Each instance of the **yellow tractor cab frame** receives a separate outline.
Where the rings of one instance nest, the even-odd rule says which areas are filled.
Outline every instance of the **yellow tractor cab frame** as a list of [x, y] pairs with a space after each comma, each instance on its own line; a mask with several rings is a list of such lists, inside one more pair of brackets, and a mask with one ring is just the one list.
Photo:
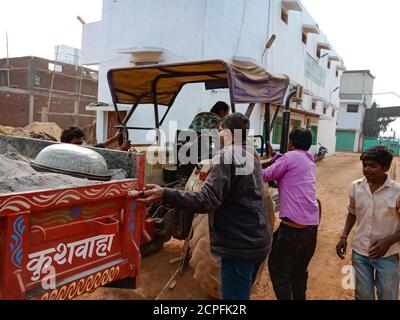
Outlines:
[[[290, 81], [286, 75], [274, 75], [269, 73], [262, 67], [252, 62], [236, 60], [230, 63], [220, 60], [208, 60], [210, 61], [188, 62], [159, 65], [142, 66], [120, 69], [113, 69], [108, 72], [108, 81], [118, 122], [117, 128], [124, 131], [127, 136], [129, 130], [152, 130], [159, 129], [164, 122], [182, 88], [187, 84], [204, 83], [207, 89], [229, 89], [232, 112], [236, 111], [236, 104], [250, 104], [245, 115], [250, 116], [256, 103], [265, 105], [265, 131], [268, 139], [279, 111], [278, 107], [271, 123], [269, 108], [266, 104], [283, 105], [286, 95], [286, 106], [282, 128], [282, 134], [281, 153], [287, 151], [289, 125], [290, 119], [290, 99], [300, 92], [296, 87], [287, 97], [287, 91]], [[154, 105], [154, 128], [136, 127], [126, 127], [139, 105]], [[133, 105], [126, 116], [122, 118], [119, 112], [119, 106], [121, 105]], [[160, 117], [160, 106], [166, 107], [164, 114]]]

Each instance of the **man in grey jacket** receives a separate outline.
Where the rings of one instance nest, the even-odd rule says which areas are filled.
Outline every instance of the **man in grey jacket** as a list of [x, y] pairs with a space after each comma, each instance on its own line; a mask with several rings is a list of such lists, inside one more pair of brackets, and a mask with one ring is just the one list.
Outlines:
[[234, 113], [223, 120], [219, 128], [222, 148], [214, 158], [206, 181], [200, 192], [185, 192], [153, 185], [146, 186], [146, 191], [141, 194], [137, 192], [136, 197], [140, 197], [139, 202], [146, 204], [162, 202], [168, 206], [201, 214], [209, 213], [209, 223], [211, 242], [211, 250], [214, 255], [221, 257], [222, 296], [224, 300], [250, 300], [251, 290], [260, 267], [266, 259], [271, 247], [272, 233], [273, 226], [269, 224], [267, 204], [264, 194], [261, 167], [258, 154], [246, 143], [250, 124], [249, 120], [244, 114]]

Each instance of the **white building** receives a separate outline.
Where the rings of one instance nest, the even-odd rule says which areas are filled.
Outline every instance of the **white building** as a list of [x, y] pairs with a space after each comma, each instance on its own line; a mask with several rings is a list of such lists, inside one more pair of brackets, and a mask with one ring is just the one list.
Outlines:
[[[336, 120], [339, 107], [339, 88], [343, 62], [300, 1], [296, 0], [116, 0], [104, 0], [102, 21], [84, 25], [83, 34], [81, 63], [99, 65], [99, 100], [112, 105], [106, 76], [108, 69], [133, 66], [137, 64], [162, 63], [215, 59], [232, 60], [233, 56], [249, 59], [265, 67], [270, 73], [282, 73], [289, 76], [293, 85], [300, 84], [305, 88], [304, 100], [298, 111], [292, 114], [293, 125], [309, 126], [317, 134], [318, 142], [326, 146], [332, 153], [335, 149]], [[228, 101], [227, 91], [205, 91], [203, 85], [194, 85], [184, 88], [169, 115], [168, 120], [178, 120], [178, 129], [187, 128], [196, 113], [207, 110], [218, 100]], [[108, 121], [111, 117], [112, 106], [96, 107], [98, 124], [97, 137], [99, 141], [105, 141]], [[143, 107], [130, 121], [129, 126], [152, 126], [154, 119], [152, 109]], [[259, 105], [250, 117], [255, 134], [262, 134], [264, 117], [262, 109]], [[136, 143], [145, 143], [143, 132], [130, 133]], [[273, 35], [277, 36], [270, 49], [266, 49], [266, 44]], [[279, 141], [279, 129], [272, 136]], [[245, 106], [239, 106], [238, 111], [245, 112]], [[163, 129], [167, 129], [168, 124], [164, 124]], [[276, 110], [272, 107], [271, 114]]]
[[341, 108], [337, 122], [337, 140], [336, 149], [337, 151], [360, 152], [362, 151], [363, 143], [363, 125], [366, 109], [371, 107], [373, 95], [374, 77], [369, 70], [355, 70], [353, 71], [348, 71], [343, 74], [340, 92], [340, 108]]

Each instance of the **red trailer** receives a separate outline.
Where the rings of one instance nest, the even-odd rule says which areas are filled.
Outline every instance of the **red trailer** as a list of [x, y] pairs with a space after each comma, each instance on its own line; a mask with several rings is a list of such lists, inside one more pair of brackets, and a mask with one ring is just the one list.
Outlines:
[[68, 300], [93, 291], [102, 286], [118, 287], [123, 280], [132, 289], [137, 288], [141, 262], [140, 247], [145, 228], [145, 209], [130, 198], [129, 194], [131, 190], [142, 190], [144, 185], [144, 155], [136, 155], [136, 179], [125, 180], [82, 187], [4, 195], [0, 196], [0, 300], [22, 300], [27, 299], [40, 300]]

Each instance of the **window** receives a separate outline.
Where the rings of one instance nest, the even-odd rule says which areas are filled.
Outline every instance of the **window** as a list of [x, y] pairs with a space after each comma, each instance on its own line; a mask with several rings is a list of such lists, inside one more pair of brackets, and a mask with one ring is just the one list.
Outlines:
[[[332, 49], [330, 44], [325, 42], [318, 42], [317, 45], [317, 50], [316, 55], [318, 58], [325, 57], [329, 52], [322, 55], [322, 50], [324, 50], [331, 51]], [[328, 59], [329, 61], [329, 58]]]
[[318, 47], [317, 50], [316, 56], [319, 58], [321, 58], [321, 48]]
[[290, 123], [290, 127], [289, 131], [292, 131], [294, 129], [301, 128], [302, 123], [301, 120], [291, 119]]
[[289, 17], [288, 12], [284, 9], [282, 9], [281, 13], [281, 17], [282, 21], [286, 23], [287, 25], [288, 23], [288, 21]]
[[302, 42], [305, 44], [307, 44], [307, 39], [308, 41], [307, 34], [303, 32], [302, 35]]
[[34, 74], [33, 79], [34, 86], [39, 87], [41, 84], [41, 77], [37, 75], [35, 75]]
[[315, 111], [316, 111], [317, 103], [316, 102], [312, 102], [312, 110]]
[[318, 131], [318, 126], [312, 126], [311, 128], [312, 136], [313, 140], [312, 138], [312, 145], [317, 145]]
[[63, 67], [61, 65], [57, 65], [53, 63], [49, 63], [48, 65], [48, 69], [51, 71], [59, 72], [63, 72]]
[[331, 67], [331, 60], [328, 60], [328, 65], [327, 66], [329, 70]]
[[311, 119], [309, 118], [307, 118], [307, 127], [305, 128], [310, 129], [311, 127]]
[[326, 116], [327, 112], [327, 106], [324, 106], [323, 109], [323, 114], [325, 114]]
[[336, 77], [339, 77], [339, 72], [340, 71], [336, 70]]
[[347, 112], [350, 113], [358, 113], [359, 111], [359, 105], [348, 105], [347, 108]]
[[334, 118], [336, 114], [336, 110], [334, 108], [332, 111], [332, 118]]
[[[314, 59], [312, 56], [307, 53], [306, 52], [305, 67], [305, 77], [310, 80], [315, 84], [322, 88], [325, 88], [327, 79], [327, 73], [328, 73], [325, 66], [320, 65], [318, 59]], [[315, 101], [319, 98], [315, 97]]]

